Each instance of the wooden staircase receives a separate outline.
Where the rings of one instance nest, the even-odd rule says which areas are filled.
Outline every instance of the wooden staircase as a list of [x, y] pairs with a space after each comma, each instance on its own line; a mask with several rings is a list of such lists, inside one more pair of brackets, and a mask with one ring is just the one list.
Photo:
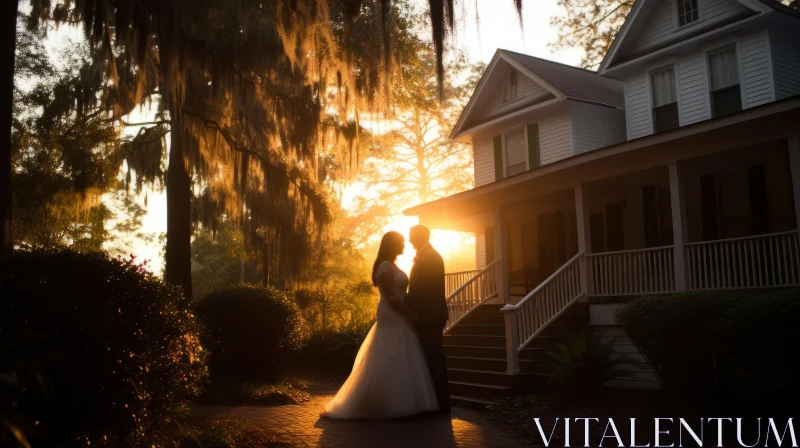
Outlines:
[[541, 391], [547, 381], [542, 377], [534, 374], [536, 361], [540, 360], [543, 352], [561, 341], [567, 332], [583, 328], [588, 324], [588, 304], [579, 302], [572, 305], [524, 348], [519, 353], [520, 375], [507, 375], [507, 361], [504, 317], [500, 310], [502, 305], [481, 304], [444, 334], [444, 347], [447, 363], [452, 405], [476, 409], [483, 409], [495, 399], [517, 394]]

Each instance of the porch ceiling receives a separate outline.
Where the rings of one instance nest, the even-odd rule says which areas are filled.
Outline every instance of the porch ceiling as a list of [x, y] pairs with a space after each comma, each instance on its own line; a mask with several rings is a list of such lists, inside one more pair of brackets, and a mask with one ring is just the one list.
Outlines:
[[419, 216], [420, 221], [433, 228], [461, 230], [474, 230], [488, 213], [501, 206], [527, 201], [584, 183], [596, 181], [696, 157], [788, 137], [800, 133], [800, 97], [795, 97], [743, 111], [739, 113], [686, 126], [670, 131], [644, 137], [564, 159], [545, 166], [455, 195], [405, 210], [404, 214], [408, 216]]

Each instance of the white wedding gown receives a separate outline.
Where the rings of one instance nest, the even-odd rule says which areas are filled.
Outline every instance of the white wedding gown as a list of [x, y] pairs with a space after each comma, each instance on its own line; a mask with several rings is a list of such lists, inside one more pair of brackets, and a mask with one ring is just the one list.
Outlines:
[[359, 350], [351, 374], [333, 399], [326, 405], [322, 416], [338, 419], [389, 419], [437, 410], [438, 406], [433, 385], [425, 357], [414, 328], [408, 320], [389, 306], [389, 300], [402, 300], [408, 284], [408, 277], [394, 263], [384, 262], [378, 267], [378, 275], [388, 271], [394, 274], [395, 291], [381, 291], [376, 321]]

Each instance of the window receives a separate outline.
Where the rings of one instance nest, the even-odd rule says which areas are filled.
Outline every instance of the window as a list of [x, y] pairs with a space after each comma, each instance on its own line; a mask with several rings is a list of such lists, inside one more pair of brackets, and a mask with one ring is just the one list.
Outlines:
[[513, 101], [519, 98], [519, 83], [517, 74], [516, 70], [512, 70], [507, 79], [507, 83], [504, 96], [504, 102]]
[[698, 0], [677, 0], [678, 25], [682, 27], [697, 21], [699, 17]]
[[742, 110], [740, 86], [739, 81], [738, 65], [735, 46], [731, 45], [708, 54], [708, 62], [710, 83], [712, 112], [714, 117], [718, 117], [737, 112]]
[[521, 173], [527, 170], [526, 149], [526, 141], [524, 128], [505, 133], [504, 138], [505, 161], [506, 177]]
[[661, 132], [677, 128], [679, 125], [677, 99], [676, 94], [674, 74], [674, 69], [670, 67], [651, 73], [651, 83], [653, 111], [654, 128], [655, 132]]

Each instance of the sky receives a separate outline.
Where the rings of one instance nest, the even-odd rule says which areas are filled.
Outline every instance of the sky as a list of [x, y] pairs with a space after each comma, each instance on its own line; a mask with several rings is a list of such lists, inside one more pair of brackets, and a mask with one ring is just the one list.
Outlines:
[[[568, 64], [577, 65], [583, 53], [575, 49], [567, 49], [554, 52], [547, 44], [555, 40], [557, 32], [550, 24], [550, 18], [563, 13], [556, 0], [523, 0], [523, 25], [521, 25], [512, 0], [461, 0], [456, 2], [457, 28], [449, 43], [453, 46], [463, 48], [472, 62], [489, 62], [498, 48], [511, 50]], [[159, 234], [166, 231], [166, 197], [163, 192], [149, 191], [147, 195], [147, 213], [142, 222], [142, 232], [150, 234]], [[149, 260], [149, 269], [160, 274], [163, 263], [158, 242], [135, 241], [133, 251], [139, 260]], [[474, 244], [474, 239], [465, 241], [461, 235], [434, 231], [433, 239], [444, 253], [457, 244]], [[81, 33], [67, 27], [62, 29], [49, 39], [49, 48], [57, 52], [64, 36], [79, 38]], [[416, 218], [404, 217], [388, 225], [383, 231], [396, 230], [407, 235], [408, 228], [416, 223]], [[409, 271], [414, 255], [412, 249], [398, 260], [398, 264], [403, 270]], [[145, 121], [149, 115], [148, 111], [138, 110], [127, 119], [131, 122]], [[427, 0], [414, 0], [422, 8], [426, 8]], [[125, 132], [134, 136], [138, 128], [128, 128]], [[479, 22], [476, 24], [476, 6]]]

